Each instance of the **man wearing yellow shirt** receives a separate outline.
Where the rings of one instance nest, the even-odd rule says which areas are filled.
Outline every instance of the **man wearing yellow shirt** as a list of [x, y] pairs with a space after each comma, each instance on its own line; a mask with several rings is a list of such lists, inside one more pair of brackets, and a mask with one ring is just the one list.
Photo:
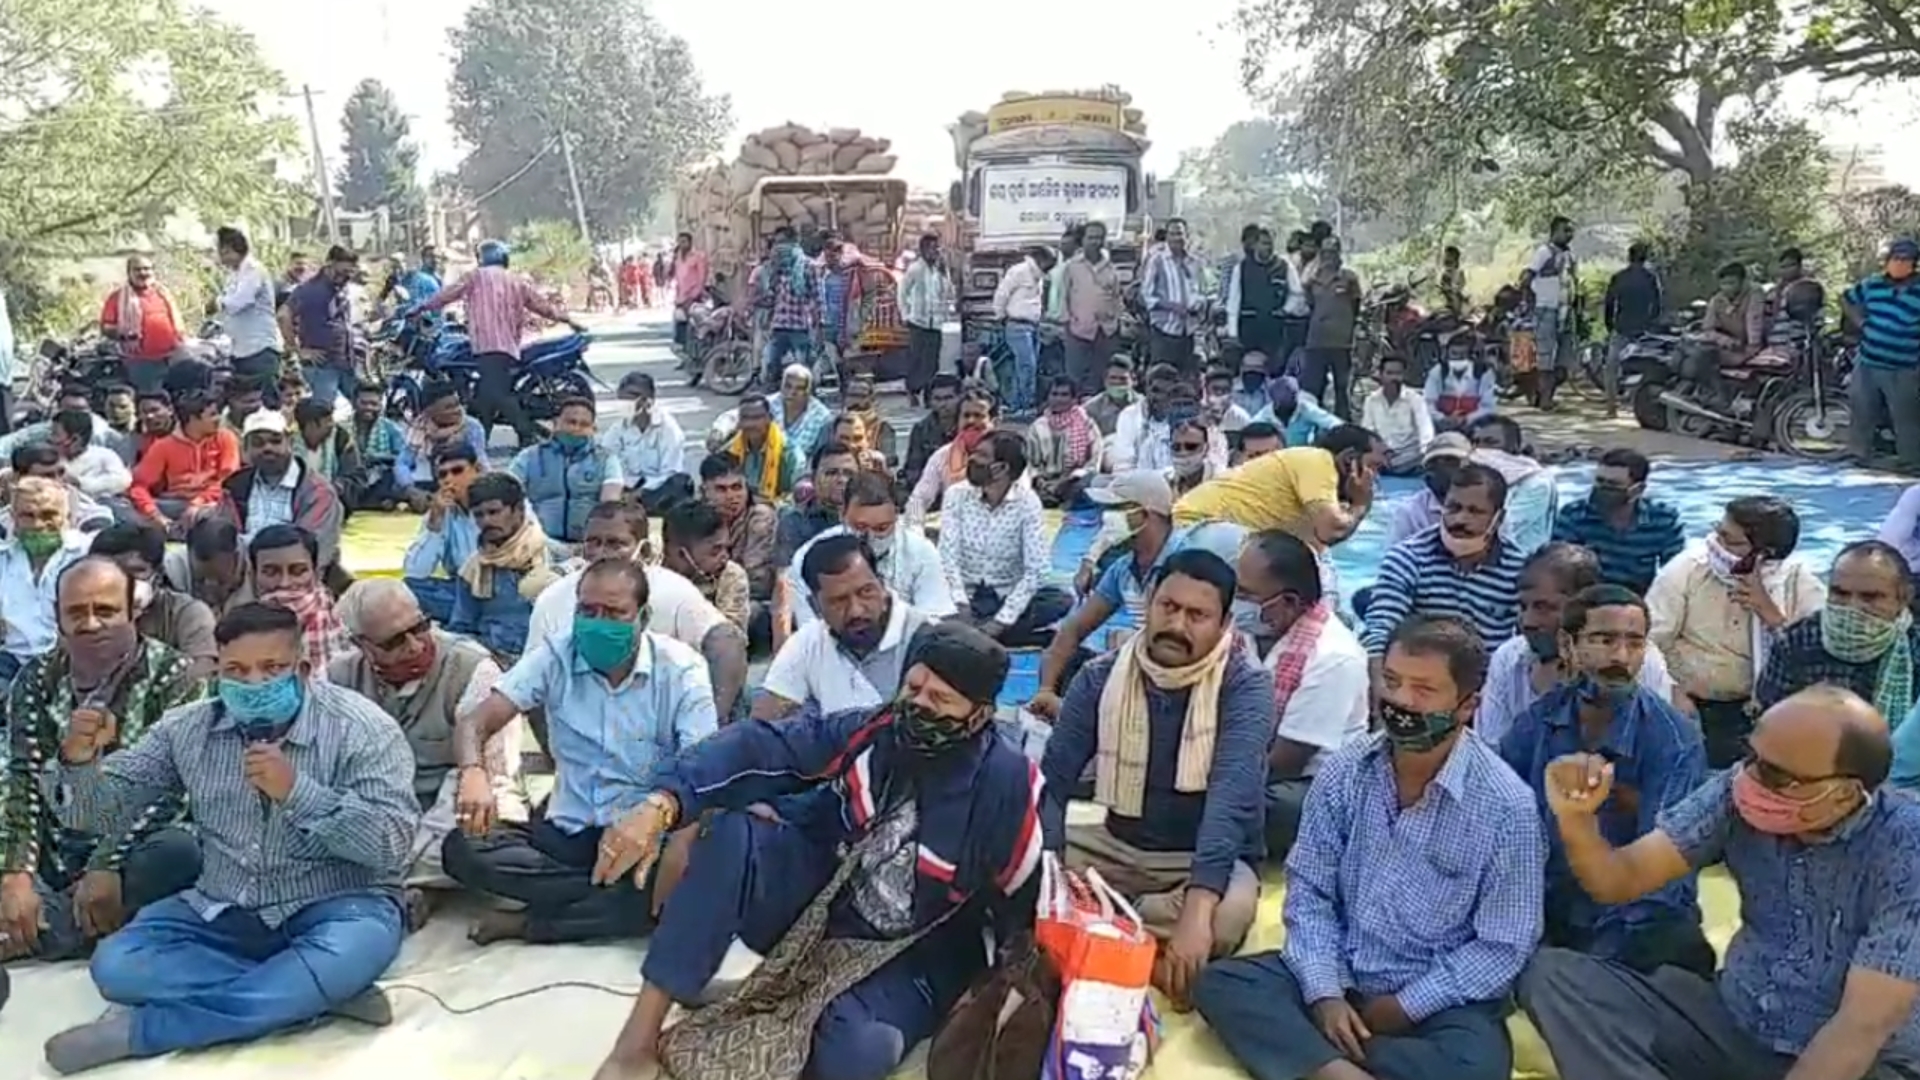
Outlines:
[[1386, 458], [1386, 446], [1376, 435], [1356, 425], [1343, 425], [1323, 434], [1314, 446], [1291, 447], [1261, 456], [1194, 489], [1176, 503], [1173, 516], [1177, 527], [1209, 521], [1226, 521], [1251, 531], [1286, 530], [1325, 548], [1348, 538], [1369, 510], [1377, 471]]

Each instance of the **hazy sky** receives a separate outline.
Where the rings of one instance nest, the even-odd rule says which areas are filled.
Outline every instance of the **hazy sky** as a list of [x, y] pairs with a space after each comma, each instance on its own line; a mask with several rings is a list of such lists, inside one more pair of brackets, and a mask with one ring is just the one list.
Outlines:
[[[818, 127], [851, 126], [891, 140], [900, 160], [896, 172], [918, 185], [941, 190], [955, 176], [946, 125], [964, 110], [987, 108], [1006, 90], [1070, 89], [1117, 82], [1144, 111], [1153, 147], [1148, 164], [1163, 175], [1172, 171], [1181, 149], [1206, 143], [1224, 126], [1253, 112], [1238, 83], [1239, 40], [1226, 26], [1235, 0], [1184, 0], [1172, 8], [1184, 29], [1167, 29], [1168, 18], [1151, 19], [1152, 30], [1089, 26], [1088, 7], [1021, 0], [979, 0], [936, 17], [930, 9], [872, 0], [835, 0], [808, 10], [809, 40], [841, 40], [844, 49], [799, 43], [778, 24], [792, 12], [742, 19], [748, 5], [700, 0], [651, 0], [658, 18], [688, 41], [710, 87], [732, 95], [737, 130], [726, 142], [729, 153], [742, 133], [790, 121]], [[334, 153], [340, 107], [355, 81], [373, 75], [390, 85], [413, 118], [430, 169], [454, 165], [461, 154], [446, 123], [447, 29], [459, 21], [470, 0], [329, 0], [322, 19], [300, 5], [262, 4], [255, 0], [204, 0], [208, 6], [253, 31], [293, 82], [314, 85], [322, 130]], [[1920, 119], [1914, 91], [1854, 96], [1855, 117], [1829, 123], [1829, 135], [1842, 142], [1881, 142], [1891, 179], [1920, 187], [1920, 140], [1889, 137]], [[862, 69], [859, 60], [882, 55], [898, 57], [889, 69]], [[959, 32], [957, 18], [974, 30]]]

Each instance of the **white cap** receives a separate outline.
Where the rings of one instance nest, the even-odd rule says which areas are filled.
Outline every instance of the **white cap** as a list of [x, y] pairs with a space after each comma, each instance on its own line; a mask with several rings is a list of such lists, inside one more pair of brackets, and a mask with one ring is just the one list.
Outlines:
[[1106, 477], [1103, 483], [1098, 479], [1084, 491], [1090, 500], [1103, 505], [1131, 505], [1165, 517], [1172, 517], [1174, 500], [1171, 484], [1164, 472], [1155, 470], [1135, 470]]
[[267, 432], [285, 435], [289, 431], [288, 422], [284, 413], [277, 409], [263, 407], [246, 416], [242, 428], [242, 437], [258, 432]]

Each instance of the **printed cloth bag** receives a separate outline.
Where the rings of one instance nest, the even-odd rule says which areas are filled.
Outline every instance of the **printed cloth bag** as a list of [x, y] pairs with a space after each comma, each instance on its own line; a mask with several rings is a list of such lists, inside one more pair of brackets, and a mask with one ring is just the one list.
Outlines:
[[1082, 1080], [1091, 1076], [1112, 1080], [1136, 1080], [1144, 1074], [1158, 1041], [1159, 1023], [1150, 1000], [1150, 981], [1158, 946], [1134, 908], [1091, 867], [1083, 873], [1067, 871], [1051, 853], [1043, 861], [1035, 940], [1059, 973], [1062, 985], [1053, 1037], [1042, 1071], [1042, 1080]]

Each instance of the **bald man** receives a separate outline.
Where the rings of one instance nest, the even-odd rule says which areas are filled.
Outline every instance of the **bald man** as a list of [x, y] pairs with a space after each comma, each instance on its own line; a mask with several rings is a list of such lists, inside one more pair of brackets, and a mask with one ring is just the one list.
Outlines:
[[54, 587], [61, 570], [87, 553], [90, 538], [72, 528], [68, 488], [60, 483], [40, 477], [24, 477], [16, 482], [11, 496], [12, 534], [0, 544], [0, 598], [4, 598], [4, 610], [0, 612], [0, 687], [11, 681], [24, 663], [51, 650], [57, 637], [53, 598]]
[[1546, 771], [1546, 792], [1571, 868], [1583, 888], [1600, 904], [1624, 903], [1715, 863], [1724, 863], [1739, 890], [1743, 923], [1715, 980], [1669, 966], [1647, 973], [1560, 948], [1539, 951], [1519, 982], [1519, 1000], [1547, 1042], [1562, 1075], [1587, 1080], [1643, 1080], [1648, 1077], [1738, 1077], [1742, 1080], [1893, 1080], [1920, 1074], [1920, 843], [1920, 802], [1882, 790], [1893, 759], [1888, 726], [1876, 708], [1850, 690], [1823, 684], [1787, 696], [1759, 717], [1748, 760], [1716, 775], [1660, 816], [1657, 829], [1617, 850], [1604, 839], [1595, 818], [1613, 787], [1613, 767], [1595, 754], [1574, 754], [1555, 760]]
[[125, 833], [100, 837], [78, 828], [69, 801], [41, 784], [37, 765], [87, 753], [103, 755], [133, 744], [171, 708], [205, 697], [206, 681], [192, 673], [189, 659], [159, 641], [141, 637], [136, 628], [135, 581], [107, 557], [91, 556], [75, 562], [59, 576], [56, 597], [60, 648], [28, 661], [10, 689], [7, 704], [15, 772], [0, 776], [0, 806], [4, 806], [4, 847], [0, 849], [0, 958], [69, 959], [86, 955], [93, 942], [115, 930], [140, 907], [193, 885], [201, 866], [197, 842], [182, 826], [186, 809], [181, 799], [163, 797], [148, 805]]
[[[414, 788], [423, 816], [416, 830], [405, 895], [410, 929], [418, 929], [456, 883], [444, 873], [440, 856], [442, 843], [455, 824], [453, 803], [459, 781], [451, 744], [455, 715], [478, 708], [503, 674], [487, 649], [470, 639], [433, 627], [410, 588], [400, 580], [369, 578], [348, 587], [336, 609], [354, 648], [333, 658], [325, 671], [328, 681], [361, 693], [394, 718], [406, 735], [416, 761]], [[484, 744], [485, 758], [504, 820], [526, 821], [527, 803], [520, 776], [523, 718], [515, 716]]]

